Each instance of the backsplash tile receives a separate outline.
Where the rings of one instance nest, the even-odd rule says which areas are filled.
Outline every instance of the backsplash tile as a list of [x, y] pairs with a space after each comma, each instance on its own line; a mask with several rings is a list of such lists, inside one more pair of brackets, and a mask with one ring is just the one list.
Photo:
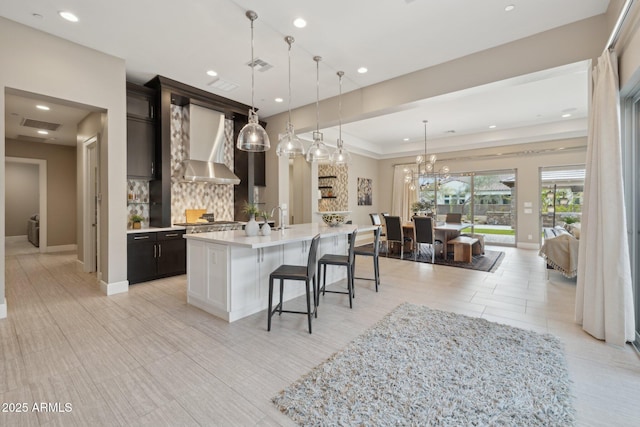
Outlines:
[[[180, 182], [179, 177], [182, 161], [188, 157], [189, 127], [189, 109], [172, 104], [171, 111], [171, 194], [172, 205], [171, 209], [172, 223], [185, 222], [185, 209], [205, 209], [209, 212], [214, 214], [216, 220], [234, 220], [233, 206], [234, 202], [233, 186], [229, 185], [195, 182]], [[225, 119], [225, 148], [224, 155], [225, 163], [233, 172], [234, 160], [233, 120]]]
[[127, 179], [127, 228], [131, 229], [132, 225], [129, 219], [132, 215], [139, 215], [143, 217], [143, 224], [148, 227], [149, 221], [149, 182], [145, 180]]

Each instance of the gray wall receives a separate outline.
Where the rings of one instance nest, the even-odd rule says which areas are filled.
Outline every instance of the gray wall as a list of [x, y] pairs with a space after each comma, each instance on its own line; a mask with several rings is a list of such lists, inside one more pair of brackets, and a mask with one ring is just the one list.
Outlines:
[[7, 184], [6, 188], [5, 227], [5, 236], [25, 236], [27, 233], [27, 221], [34, 214], [39, 214], [39, 165], [23, 163], [15, 163], [8, 160], [5, 165], [5, 177]]

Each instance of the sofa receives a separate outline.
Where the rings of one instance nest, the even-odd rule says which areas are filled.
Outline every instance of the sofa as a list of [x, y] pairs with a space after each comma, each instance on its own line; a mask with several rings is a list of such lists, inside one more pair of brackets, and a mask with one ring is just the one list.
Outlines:
[[39, 236], [40, 232], [39, 215], [37, 214], [33, 214], [27, 223], [27, 233], [28, 241], [32, 243], [34, 246], [39, 247]]
[[577, 274], [578, 255], [580, 232], [580, 223], [570, 224], [543, 229], [544, 242], [538, 254], [546, 260], [548, 270], [553, 269], [560, 272], [567, 278], [574, 278]]

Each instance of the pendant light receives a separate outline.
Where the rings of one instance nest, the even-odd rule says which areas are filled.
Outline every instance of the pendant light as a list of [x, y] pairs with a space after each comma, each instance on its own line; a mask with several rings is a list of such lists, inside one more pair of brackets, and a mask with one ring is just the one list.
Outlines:
[[323, 141], [323, 135], [319, 130], [319, 62], [323, 59], [319, 56], [314, 56], [313, 60], [316, 62], [316, 87], [317, 91], [316, 108], [316, 130], [313, 134], [314, 141], [307, 152], [306, 159], [309, 162], [328, 163], [330, 160], [330, 153]]
[[288, 120], [285, 133], [280, 135], [279, 142], [277, 146], [276, 153], [279, 156], [285, 156], [291, 159], [304, 154], [304, 147], [301, 141], [295, 134], [293, 125], [291, 122], [291, 49], [292, 43], [296, 40], [291, 36], [286, 36], [285, 40], [288, 45], [288, 84], [289, 90], [288, 113]]
[[344, 75], [344, 71], [338, 71], [337, 74], [339, 78], [339, 137], [337, 141], [337, 148], [331, 155], [331, 163], [339, 166], [343, 165], [347, 165], [351, 163], [351, 157], [348, 151], [344, 148], [342, 139], [341, 134], [341, 124], [342, 126], [341, 118], [342, 104], [341, 100], [342, 96], [342, 78]]
[[238, 136], [237, 143], [237, 148], [244, 151], [255, 152], [263, 152], [270, 149], [270, 142], [267, 134], [263, 127], [259, 124], [258, 116], [255, 111], [254, 104], [255, 63], [254, 56], [254, 22], [258, 16], [254, 11], [248, 10], [246, 13], [247, 18], [251, 21], [251, 61], [250, 66], [252, 71], [251, 90], [251, 108], [249, 111], [248, 123], [242, 128]]

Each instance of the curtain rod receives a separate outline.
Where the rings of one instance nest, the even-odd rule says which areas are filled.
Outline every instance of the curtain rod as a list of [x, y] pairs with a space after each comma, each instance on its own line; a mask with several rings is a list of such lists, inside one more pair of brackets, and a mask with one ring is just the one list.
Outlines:
[[631, 7], [635, 0], [626, 0], [610, 36], [604, 51], [606, 51], [613, 48], [618, 40], [623, 26]]

